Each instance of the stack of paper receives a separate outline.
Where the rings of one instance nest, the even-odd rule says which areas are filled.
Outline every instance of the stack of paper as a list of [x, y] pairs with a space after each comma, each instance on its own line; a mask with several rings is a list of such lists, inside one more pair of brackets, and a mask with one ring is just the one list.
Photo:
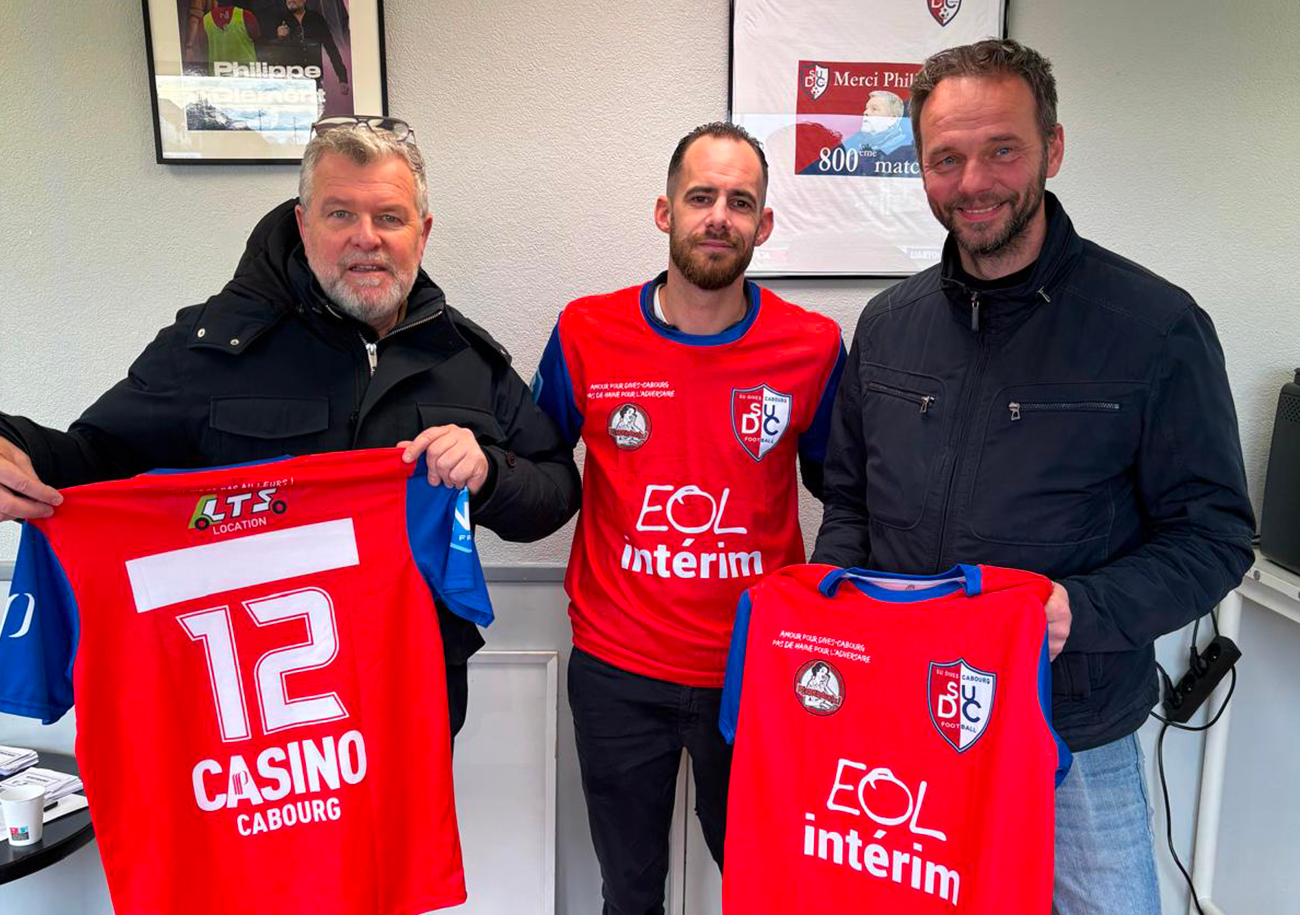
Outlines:
[[0, 791], [23, 785], [36, 785], [45, 787], [47, 802], [60, 798], [66, 795], [81, 791], [83, 786], [81, 781], [77, 776], [40, 768], [31, 768], [0, 782]]
[[8, 776], [35, 764], [38, 760], [38, 755], [36, 751], [28, 749], [0, 745], [0, 776]]

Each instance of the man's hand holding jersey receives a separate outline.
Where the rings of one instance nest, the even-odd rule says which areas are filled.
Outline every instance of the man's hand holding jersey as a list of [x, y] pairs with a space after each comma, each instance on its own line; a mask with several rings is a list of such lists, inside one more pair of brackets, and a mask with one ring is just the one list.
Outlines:
[[431, 485], [443, 485], [453, 488], [467, 488], [471, 495], [476, 495], [487, 480], [489, 469], [488, 459], [471, 430], [457, 425], [441, 425], [425, 429], [414, 440], [398, 442], [398, 447], [404, 447], [403, 460], [409, 463], [415, 462], [423, 451], [427, 459], [428, 478]]
[[1051, 594], [1045, 605], [1048, 627], [1048, 638], [1049, 660], [1053, 660], [1061, 653], [1070, 631], [1072, 620], [1068, 594], [1064, 587], [1053, 581]]
[[0, 438], [0, 521], [51, 517], [54, 509], [64, 500], [58, 491], [44, 484], [36, 475], [28, 455], [7, 440]]

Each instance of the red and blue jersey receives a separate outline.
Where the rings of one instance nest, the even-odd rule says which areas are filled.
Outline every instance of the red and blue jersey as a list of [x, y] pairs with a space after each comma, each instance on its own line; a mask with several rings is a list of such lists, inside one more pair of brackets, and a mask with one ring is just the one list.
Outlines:
[[663, 276], [647, 284], [571, 302], [560, 316], [534, 381], [534, 397], [573, 444], [581, 438], [586, 446], [583, 499], [566, 577], [575, 646], [623, 670], [689, 686], [721, 687], [737, 596], [765, 573], [806, 559], [798, 519], [796, 458], [821, 470], [833, 398], [844, 356], [839, 328], [832, 320], [789, 303], [751, 283], [746, 283], [747, 313], [738, 324], [712, 336], [686, 335], [654, 318], [654, 298]]
[[25, 524], [11, 590], [10, 611], [0, 624], [0, 710], [53, 722], [77, 705], [77, 753], [114, 907], [121, 912], [213, 914], [246, 909], [401, 915], [459, 904], [466, 898], [452, 786], [447, 697], [434, 593], [462, 617], [487, 626], [493, 616], [470, 529], [467, 493], [428, 485], [422, 464], [403, 464], [400, 449], [309, 456], [229, 468], [153, 475], [68, 489], [53, 517]]
[[1071, 755], [1050, 726], [1050, 684], [1045, 607], [1052, 583], [1037, 574], [987, 566], [960, 566], [938, 576], [908, 576], [803, 564], [775, 572], [740, 598], [719, 725], [735, 746], [728, 804], [723, 891], [724, 913], [864, 911], [929, 915], [994, 915], [1050, 911], [1053, 881], [1054, 789], [1068, 770]]

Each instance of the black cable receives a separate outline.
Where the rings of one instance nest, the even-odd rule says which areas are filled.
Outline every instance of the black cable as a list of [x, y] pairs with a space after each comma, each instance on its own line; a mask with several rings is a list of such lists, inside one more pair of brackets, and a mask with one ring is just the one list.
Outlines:
[[1191, 877], [1183, 865], [1174, 848], [1172, 832], [1172, 818], [1170, 810], [1170, 804], [1163, 762], [1163, 740], [1172, 722], [1166, 721], [1160, 730], [1157, 742], [1157, 752], [1158, 768], [1166, 817], [1166, 830], [1167, 842], [1175, 863], [1188, 885], [1192, 900], [1199, 915], [1206, 915], [1200, 905], [1196, 890]]
[[1160, 663], [1156, 662], [1157, 669], [1163, 681], [1165, 695], [1172, 695], [1175, 689], [1173, 681]]
[[1199, 617], [1194, 621], [1194, 625], [1189, 652], [1189, 669], [1195, 671], [1198, 676], [1202, 675], [1205, 671], [1207, 665], [1202, 661], [1197, 647], [1199, 638], [1199, 628], [1201, 617]]
[[[1205, 725], [1193, 726], [1175, 723], [1151, 711], [1150, 715], [1163, 723], [1157, 739], [1157, 760], [1165, 811], [1167, 844], [1177, 867], [1188, 885], [1192, 900], [1199, 915], [1204, 915], [1192, 878], [1182, 863], [1175, 849], [1172, 833], [1172, 816], [1163, 759], [1163, 742], [1169, 727], [1187, 731], [1204, 731], [1215, 725], [1226, 709], [1235, 689], [1237, 674], [1235, 667], [1230, 670], [1231, 676], [1229, 690], [1217, 712]], [[1162, 667], [1157, 665], [1165, 680], [1167, 688], [1171, 686], [1169, 677]]]

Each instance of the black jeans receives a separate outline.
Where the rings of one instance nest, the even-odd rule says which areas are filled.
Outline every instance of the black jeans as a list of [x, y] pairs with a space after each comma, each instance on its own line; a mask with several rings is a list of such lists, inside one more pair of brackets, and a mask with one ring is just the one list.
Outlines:
[[450, 733], [453, 741], [465, 723], [467, 710], [468, 697], [467, 662], [457, 664], [447, 663], [445, 669], [447, 688]]
[[669, 862], [669, 837], [681, 751], [685, 747], [691, 758], [697, 791], [696, 810], [710, 854], [722, 867], [727, 795], [732, 749], [723, 739], [718, 726], [721, 690], [683, 686], [621, 670], [574, 647], [568, 666], [568, 694], [574, 720], [577, 748], [592, 837], [603, 880], [604, 915], [662, 915]]

